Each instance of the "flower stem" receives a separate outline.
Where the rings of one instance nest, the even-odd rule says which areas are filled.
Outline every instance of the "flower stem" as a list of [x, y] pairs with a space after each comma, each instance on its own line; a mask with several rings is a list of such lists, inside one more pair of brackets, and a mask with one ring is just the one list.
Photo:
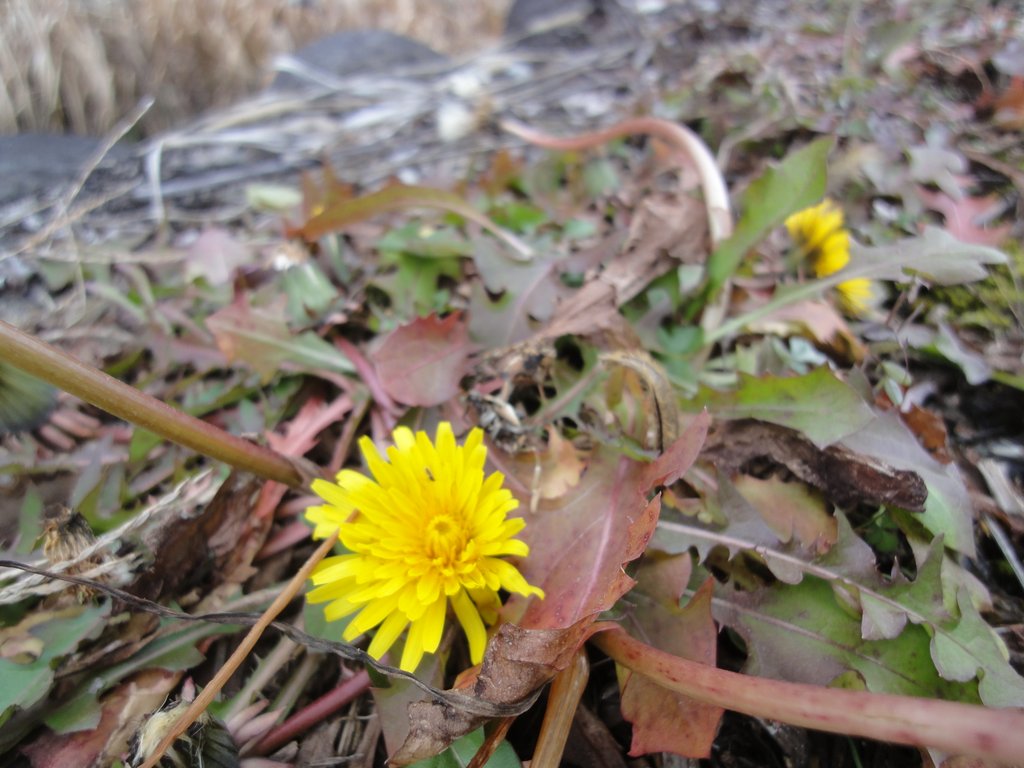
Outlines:
[[658, 684], [702, 702], [723, 707], [746, 714], [818, 730], [922, 747], [932, 747], [957, 755], [968, 755], [1015, 763], [1024, 752], [1024, 713], [932, 699], [862, 692], [764, 679], [717, 669], [665, 653], [631, 637], [617, 624], [603, 623], [594, 626], [598, 633], [591, 640], [618, 663], [650, 678]]
[[293, 461], [269, 449], [236, 436], [182, 412], [78, 360], [0, 320], [0, 359], [116, 416], [153, 432], [171, 441], [242, 470], [295, 487], [305, 485], [305, 479]]
[[780, 291], [768, 301], [744, 314], [730, 319], [715, 328], [705, 330], [703, 342], [706, 350], [716, 342], [728, 336], [742, 331], [744, 327], [798, 301], [817, 297], [830, 288], [846, 280], [849, 270], [844, 270], [839, 277], [835, 275], [789, 287], [785, 291]]

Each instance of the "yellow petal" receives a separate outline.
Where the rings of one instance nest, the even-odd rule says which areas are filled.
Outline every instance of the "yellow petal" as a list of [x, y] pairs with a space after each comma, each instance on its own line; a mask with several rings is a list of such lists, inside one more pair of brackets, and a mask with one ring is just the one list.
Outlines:
[[425, 653], [434, 653], [439, 646], [443, 631], [447, 611], [448, 599], [439, 599], [431, 603], [420, 620], [423, 626], [422, 645]]
[[487, 640], [486, 630], [477, 607], [466, 592], [463, 590], [453, 596], [451, 601], [457, 618], [466, 635], [469, 646], [471, 662], [476, 665], [481, 662], [483, 658]]
[[[338, 620], [352, 614], [362, 606], [351, 603], [342, 597], [329, 603], [324, 609], [324, 614], [326, 621], [330, 622]], [[315, 603], [317, 601], [310, 601]]]
[[419, 620], [411, 622], [409, 631], [407, 635], [399, 666], [402, 669], [413, 673], [422, 659], [424, 652], [424, 646], [423, 642], [425, 626], [423, 620]]
[[329, 481], [319, 478], [312, 481], [311, 486], [313, 491], [330, 505], [336, 507], [341, 508], [345, 511], [351, 511], [351, 505], [349, 499], [349, 494], [338, 485]]
[[845, 309], [852, 314], [861, 315], [867, 314], [880, 300], [880, 291], [878, 285], [867, 278], [855, 278], [843, 282], [836, 286], [836, 290], [840, 295], [840, 299]]
[[313, 583], [318, 585], [353, 577], [361, 570], [362, 559], [354, 555], [341, 555], [324, 559], [314, 570], [311, 576]]
[[408, 427], [400, 426], [394, 430], [392, 434], [396, 447], [402, 452], [407, 451], [413, 448], [415, 444], [415, 437], [412, 431]]
[[394, 611], [397, 601], [392, 596], [371, 601], [352, 619], [344, 633], [346, 640], [351, 639], [373, 628], [383, 621]]
[[408, 625], [407, 619], [399, 612], [390, 614], [377, 630], [367, 650], [368, 654], [378, 660], [388, 651]]
[[825, 277], [835, 273], [847, 266], [850, 260], [849, 251], [849, 234], [844, 230], [840, 230], [831, 234], [820, 245], [812, 256], [812, 267], [817, 277]]
[[441, 586], [441, 581], [435, 569], [430, 569], [418, 580], [416, 589], [417, 599], [424, 603], [430, 603], [436, 600], [440, 594]]

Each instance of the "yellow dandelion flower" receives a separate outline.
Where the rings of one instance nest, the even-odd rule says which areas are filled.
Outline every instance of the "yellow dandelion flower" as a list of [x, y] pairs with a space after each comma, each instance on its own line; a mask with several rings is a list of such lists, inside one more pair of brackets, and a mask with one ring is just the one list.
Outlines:
[[810, 263], [812, 269], [817, 277], [825, 277], [838, 272], [849, 263], [849, 235], [844, 226], [843, 211], [832, 201], [826, 198], [822, 203], [795, 213], [786, 219], [785, 225], [790, 234]]
[[340, 541], [350, 553], [325, 559], [311, 576], [315, 586], [306, 597], [311, 603], [324, 603], [328, 621], [356, 613], [342, 635], [347, 642], [376, 627], [368, 652], [378, 659], [408, 630], [399, 667], [413, 672], [425, 653], [434, 653], [440, 643], [449, 603], [466, 634], [473, 664], [482, 661], [487, 638], [485, 625], [495, 622], [500, 604], [498, 590], [544, 598], [544, 591], [527, 583], [516, 567], [500, 558], [507, 555], [523, 557], [530, 551], [525, 543], [514, 538], [526, 524], [521, 518], [507, 516], [519, 503], [503, 485], [504, 476], [496, 472], [485, 476], [486, 448], [480, 428], [471, 430], [464, 445], [457, 445], [449, 422], [440, 423], [433, 443], [426, 433], [399, 427], [393, 433], [395, 445], [388, 448], [385, 460], [366, 436], [359, 443], [373, 478], [352, 470], [341, 470], [334, 483], [316, 479], [311, 487], [327, 503], [307, 509], [306, 518], [315, 526], [313, 538], [325, 538], [338, 528]]
[[879, 303], [879, 293], [877, 284], [867, 278], [855, 278], [839, 283], [836, 287], [842, 305], [849, 313], [863, 316]]
[[[850, 237], [844, 226], [843, 211], [832, 201], [826, 198], [821, 204], [800, 211], [786, 218], [785, 225], [790, 235], [800, 249], [800, 254], [808, 260], [815, 276], [820, 278], [835, 274], [847, 266], [850, 260]], [[880, 300], [880, 290], [876, 283], [866, 278], [855, 278], [839, 283], [836, 287], [842, 307], [849, 313], [862, 316], [870, 312]]]

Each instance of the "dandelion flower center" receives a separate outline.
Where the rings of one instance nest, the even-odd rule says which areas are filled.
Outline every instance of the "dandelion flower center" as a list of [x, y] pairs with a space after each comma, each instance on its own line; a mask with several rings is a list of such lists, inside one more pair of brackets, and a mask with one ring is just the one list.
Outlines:
[[467, 537], [462, 525], [449, 514], [441, 513], [432, 518], [427, 525], [424, 540], [424, 552], [427, 557], [443, 565], [451, 566], [465, 547]]
[[401, 427], [393, 432], [394, 444], [383, 457], [367, 437], [359, 442], [372, 478], [351, 470], [341, 470], [334, 483], [317, 479], [311, 487], [326, 503], [307, 509], [306, 518], [315, 525], [314, 538], [324, 538], [337, 529], [340, 540], [349, 553], [325, 559], [313, 574], [314, 589], [306, 597], [312, 603], [324, 603], [328, 621], [353, 615], [342, 635], [347, 642], [376, 627], [368, 652], [378, 659], [406, 632], [400, 667], [413, 672], [425, 653], [432, 653], [438, 648], [449, 605], [466, 634], [473, 663], [481, 662], [487, 639], [485, 623], [493, 623], [500, 605], [499, 590], [543, 597], [543, 591], [527, 583], [518, 570], [501, 557], [528, 555], [528, 546], [514, 537], [524, 526], [523, 519], [507, 516], [519, 503], [503, 485], [501, 473], [485, 474], [486, 449], [481, 429], [471, 430], [464, 445], [457, 445], [450, 424], [440, 423], [433, 443], [426, 434]]

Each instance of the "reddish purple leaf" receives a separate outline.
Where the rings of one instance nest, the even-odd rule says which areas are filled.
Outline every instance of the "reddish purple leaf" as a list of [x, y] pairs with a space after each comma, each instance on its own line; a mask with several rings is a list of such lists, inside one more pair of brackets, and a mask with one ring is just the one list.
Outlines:
[[468, 370], [468, 358], [473, 349], [460, 313], [454, 313], [443, 319], [433, 315], [419, 318], [391, 332], [370, 356], [377, 369], [384, 390], [395, 400], [413, 406], [433, 406], [444, 402], [459, 394], [459, 382]]
[[[547, 592], [545, 600], [533, 600], [522, 619], [521, 626], [533, 628], [563, 628], [608, 609], [635, 584], [622, 567], [642, 554], [654, 530], [660, 510], [660, 495], [648, 501], [648, 495], [659, 485], [676, 478], [688, 468], [698, 453], [707, 431], [708, 417], [702, 413], [663, 455], [650, 464], [643, 464], [604, 448], [595, 451], [579, 484], [555, 501], [542, 502], [536, 514], [527, 516], [527, 525], [522, 535], [531, 548], [530, 556], [521, 563], [521, 571], [530, 583], [540, 586]], [[529, 498], [521, 500], [523, 509], [529, 509]]]
[[[669, 752], [695, 758], [708, 756], [723, 712], [722, 708], [698, 702], [684, 695], [664, 688], [653, 679], [620, 667], [621, 708], [624, 717], [633, 724], [630, 756], [662, 752]], [[714, 667], [716, 662], [717, 630], [711, 615], [712, 583], [706, 581], [684, 608], [678, 608], [679, 594], [672, 586], [685, 587], [685, 582], [675, 585], [681, 564], [689, 565], [689, 557], [678, 557], [646, 562], [638, 575], [641, 590], [651, 599], [639, 602], [629, 618], [641, 628], [642, 636], [655, 647], [684, 658]]]

